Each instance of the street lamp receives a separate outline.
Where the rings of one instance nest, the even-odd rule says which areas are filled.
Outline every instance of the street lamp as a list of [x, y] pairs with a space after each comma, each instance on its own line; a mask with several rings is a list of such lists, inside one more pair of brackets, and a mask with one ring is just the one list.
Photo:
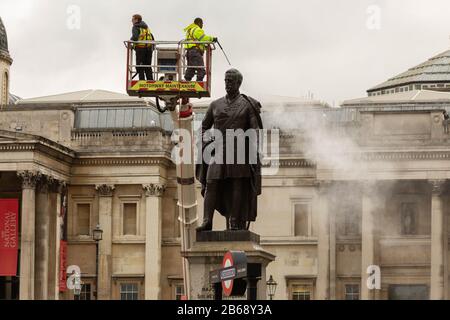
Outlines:
[[99, 273], [98, 269], [99, 261], [98, 263], [99, 249], [99, 241], [103, 240], [102, 239], [103, 230], [101, 229], [99, 224], [98, 223], [96, 227], [93, 231], [93, 239], [96, 243], [96, 284], [95, 299], [98, 300], [98, 283]]
[[99, 224], [98, 223], [96, 227], [93, 231], [93, 239], [98, 242], [98, 241], [102, 240], [102, 238], [103, 230], [101, 229]]
[[77, 273], [75, 274], [74, 285], [74, 299], [76, 300], [80, 300], [81, 288], [82, 290], [81, 283], [81, 277], [79, 273]]
[[266, 283], [268, 290], [268, 294], [270, 298], [272, 301], [275, 294], [277, 286], [277, 282], [274, 280], [272, 275], [270, 275], [269, 279]]

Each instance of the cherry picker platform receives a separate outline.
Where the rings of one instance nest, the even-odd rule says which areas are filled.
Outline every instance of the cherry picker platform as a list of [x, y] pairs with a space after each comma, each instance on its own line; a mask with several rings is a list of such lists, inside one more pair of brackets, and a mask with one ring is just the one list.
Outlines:
[[[182, 98], [194, 98], [211, 97], [211, 91], [212, 51], [216, 49], [213, 42], [188, 41], [184, 40], [182, 41], [125, 41], [124, 43], [127, 49], [127, 64], [126, 89], [129, 96], [148, 97], [167, 98], [167, 96]], [[188, 66], [186, 56], [187, 50], [184, 46], [190, 44], [201, 44], [205, 49], [205, 56], [204, 66]], [[133, 51], [134, 46], [139, 43], [151, 44], [153, 47], [153, 53], [152, 60], [150, 65], [137, 65]], [[188, 68], [200, 68], [205, 69], [206, 74], [203, 81], [184, 81], [184, 74]], [[151, 68], [154, 80], [141, 80], [135, 79], [138, 75], [138, 68]]]

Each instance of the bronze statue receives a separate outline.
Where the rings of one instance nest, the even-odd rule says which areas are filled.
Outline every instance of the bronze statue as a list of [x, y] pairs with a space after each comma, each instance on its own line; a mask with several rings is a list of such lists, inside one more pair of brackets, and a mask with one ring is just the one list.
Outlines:
[[[261, 166], [258, 146], [259, 130], [263, 129], [260, 113], [261, 106], [259, 102], [240, 93], [239, 89], [243, 80], [242, 74], [237, 69], [230, 69], [225, 73], [226, 96], [212, 102], [209, 107], [202, 123], [201, 133], [202, 139], [202, 153], [203, 157], [208, 149], [212, 150], [210, 159], [203, 158], [197, 166], [196, 176], [202, 185], [202, 194], [204, 198], [204, 218], [203, 223], [196, 231], [208, 231], [212, 230], [214, 210], [226, 217], [228, 230], [248, 230], [251, 221], [255, 221], [257, 213], [257, 196], [261, 194]], [[205, 133], [214, 126], [214, 140], [208, 140]]]

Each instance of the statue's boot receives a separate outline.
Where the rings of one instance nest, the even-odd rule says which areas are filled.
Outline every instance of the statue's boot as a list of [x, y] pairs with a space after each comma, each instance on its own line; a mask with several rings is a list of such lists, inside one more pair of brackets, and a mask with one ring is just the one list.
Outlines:
[[196, 228], [196, 231], [200, 232], [205, 231], [211, 231], [212, 229], [212, 221], [207, 221], [209, 220], [205, 219], [202, 224], [202, 225]]
[[213, 218], [214, 211], [213, 210], [212, 214], [207, 214], [209, 215], [204, 218], [202, 225], [196, 228], [196, 231], [202, 232], [203, 231], [210, 231], [212, 230]]

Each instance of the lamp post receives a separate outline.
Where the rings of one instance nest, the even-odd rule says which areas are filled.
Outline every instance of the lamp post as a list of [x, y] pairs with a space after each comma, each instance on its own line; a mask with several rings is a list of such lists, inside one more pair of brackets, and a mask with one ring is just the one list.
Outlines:
[[277, 286], [277, 282], [274, 280], [272, 275], [270, 275], [269, 279], [266, 283], [268, 290], [268, 294], [270, 298], [272, 301], [275, 294]]
[[75, 300], [80, 300], [81, 288], [82, 285], [81, 280], [81, 275], [77, 272], [75, 270], [75, 277], [74, 282], [73, 295]]
[[81, 281], [80, 276], [81, 275], [77, 274], [75, 279], [74, 292], [74, 300], [80, 300], [81, 288]]
[[99, 241], [103, 240], [102, 239], [103, 230], [101, 229], [99, 224], [98, 223], [96, 227], [93, 231], [93, 239], [96, 243], [96, 284], [95, 295], [95, 299], [98, 300], [98, 284], [99, 272], [98, 268], [99, 264], [98, 260], [99, 252]]

